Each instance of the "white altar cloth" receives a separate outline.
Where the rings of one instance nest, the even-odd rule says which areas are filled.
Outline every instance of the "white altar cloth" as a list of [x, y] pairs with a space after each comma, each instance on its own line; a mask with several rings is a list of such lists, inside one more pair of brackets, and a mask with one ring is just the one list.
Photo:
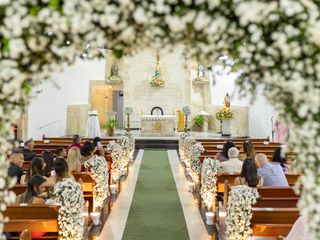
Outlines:
[[89, 111], [89, 113], [87, 125], [87, 130], [86, 135], [88, 138], [101, 137], [100, 126], [99, 122], [98, 115], [97, 111]]
[[142, 115], [140, 116], [141, 122], [141, 135], [144, 136], [174, 136], [175, 134], [176, 116], [170, 115]]

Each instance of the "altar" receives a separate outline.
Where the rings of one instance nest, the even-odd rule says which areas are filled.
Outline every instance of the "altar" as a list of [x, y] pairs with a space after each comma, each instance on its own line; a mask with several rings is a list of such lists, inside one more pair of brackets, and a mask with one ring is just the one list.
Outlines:
[[140, 116], [141, 122], [141, 135], [144, 136], [175, 136], [176, 118], [175, 116], [171, 115], [142, 115]]

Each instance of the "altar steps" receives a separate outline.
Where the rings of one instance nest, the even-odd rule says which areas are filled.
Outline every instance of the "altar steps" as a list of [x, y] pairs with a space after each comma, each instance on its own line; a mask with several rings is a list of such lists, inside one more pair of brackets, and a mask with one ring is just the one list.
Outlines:
[[136, 149], [153, 148], [161, 148], [174, 149], [178, 149], [178, 140], [176, 139], [136, 139]]

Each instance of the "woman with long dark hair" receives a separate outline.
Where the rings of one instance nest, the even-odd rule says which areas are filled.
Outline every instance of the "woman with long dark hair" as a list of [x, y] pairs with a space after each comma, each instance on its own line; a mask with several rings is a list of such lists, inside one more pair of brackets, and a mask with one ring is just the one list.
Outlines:
[[51, 176], [51, 174], [54, 158], [53, 154], [49, 151], [45, 151], [42, 153], [42, 157], [44, 161], [44, 162], [46, 165], [43, 171], [44, 176], [49, 177]]
[[240, 176], [235, 179], [234, 185], [246, 185], [250, 187], [255, 187], [264, 185], [263, 184], [263, 179], [258, 176], [257, 169], [254, 159], [248, 158], [244, 160], [241, 171]]
[[288, 173], [289, 171], [288, 166], [284, 163], [286, 163], [286, 161], [285, 157], [282, 157], [282, 149], [281, 147], [277, 147], [274, 152], [272, 160], [272, 165], [280, 165], [282, 168], [284, 172], [284, 173]]
[[46, 165], [43, 159], [39, 157], [34, 157], [36, 158], [33, 158], [27, 171], [26, 174], [21, 177], [21, 182], [22, 184], [27, 183], [29, 179], [33, 176], [37, 174], [41, 176], [44, 176], [44, 170], [46, 166]]
[[67, 162], [64, 158], [60, 157], [57, 157], [54, 161], [53, 168], [55, 172], [55, 181], [56, 183], [61, 180], [65, 178], [70, 178], [69, 171], [69, 167]]
[[228, 153], [229, 149], [233, 147], [237, 147], [236, 146], [233, 142], [228, 140], [224, 143], [223, 148], [221, 153], [217, 153], [215, 157], [215, 159], [221, 161], [225, 161], [229, 160]]
[[243, 144], [243, 148], [245, 156], [245, 158], [248, 158], [255, 159], [256, 153], [253, 143], [252, 144], [251, 140], [246, 140]]
[[18, 203], [38, 204], [43, 204], [46, 202], [45, 201], [40, 195], [46, 191], [45, 187], [46, 179], [43, 177], [37, 174], [33, 176], [28, 180], [27, 187], [26, 191], [20, 195], [19, 195], [17, 199]]

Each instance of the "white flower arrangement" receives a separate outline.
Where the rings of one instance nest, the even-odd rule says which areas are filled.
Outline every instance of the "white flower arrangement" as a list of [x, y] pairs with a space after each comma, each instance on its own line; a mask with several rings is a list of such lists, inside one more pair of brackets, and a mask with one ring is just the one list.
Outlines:
[[[318, 146], [320, 141], [320, 88], [319, 84], [320, 68], [319, 36], [320, 22], [319, 4], [314, 1], [283, 0], [279, 1], [241, 1], [237, 0], [225, 1], [144, 1], [142, 6], [139, 1], [105, 1], [101, 0], [83, 1], [79, 0], [65, 1], [37, 1], [21, 0], [17, 1], [1, 0], [0, 5], [1, 19], [0, 36], [0, 117], [0, 155], [5, 156], [12, 146], [7, 141], [14, 138], [10, 126], [19, 116], [18, 106], [28, 102], [29, 95], [31, 88], [50, 78], [53, 72], [61, 71], [64, 64], [72, 64], [81, 53], [84, 43], [90, 43], [90, 48], [86, 49], [91, 59], [102, 55], [99, 49], [107, 45], [117, 57], [127, 54], [131, 54], [146, 47], [161, 49], [173, 48], [180, 44], [184, 44], [188, 57], [196, 59], [205, 66], [210, 66], [223, 54], [238, 60], [234, 67], [241, 67], [241, 73], [237, 81], [243, 95], [254, 93], [259, 86], [263, 86], [263, 93], [274, 108], [290, 127], [290, 145], [297, 151], [296, 165], [306, 173], [302, 179], [303, 189], [299, 203], [302, 214], [307, 215], [312, 239], [320, 239], [320, 191], [313, 191], [320, 186], [319, 178], [320, 150]], [[0, 179], [4, 182], [8, 182], [7, 175], [8, 162], [5, 157], [0, 157]], [[0, 201], [1, 206], [8, 204], [9, 193], [1, 189], [3, 197]]]
[[131, 115], [133, 112], [133, 108], [128, 106], [124, 108], [124, 113], [128, 115]]
[[250, 221], [252, 217], [252, 205], [256, 203], [259, 196], [258, 191], [254, 188], [249, 187], [245, 185], [237, 185], [232, 188], [229, 194], [226, 216], [226, 233], [227, 239], [232, 240], [249, 240], [252, 230], [250, 226], [251, 222]]
[[123, 158], [122, 147], [115, 141], [110, 141], [108, 145], [107, 146], [106, 151], [109, 153], [111, 153], [112, 163], [111, 170], [112, 168], [112, 178], [113, 182], [117, 182], [121, 176], [122, 163], [123, 160], [121, 159]]
[[85, 167], [90, 169], [92, 173], [94, 182], [93, 191], [95, 200], [99, 202], [103, 202], [108, 195], [108, 183], [109, 173], [107, 168], [107, 164], [105, 158], [100, 156], [95, 155], [90, 159], [86, 161], [85, 162]]
[[190, 169], [191, 177], [194, 182], [198, 183], [200, 179], [201, 167], [200, 157], [201, 153], [205, 150], [203, 146], [199, 141], [192, 146], [192, 152], [190, 164]]
[[179, 148], [179, 153], [181, 157], [184, 157], [185, 155], [185, 139], [188, 137], [190, 137], [190, 133], [189, 132], [186, 132], [182, 133], [179, 137], [179, 144], [178, 142]]
[[185, 149], [184, 147], [185, 151], [185, 155], [184, 157], [186, 168], [190, 168], [192, 156], [192, 151], [193, 153], [192, 148], [193, 150], [192, 146], [197, 143], [195, 139], [191, 137], [187, 137], [186, 139], [185, 137], [185, 145], [184, 143]]
[[132, 160], [135, 149], [135, 139], [133, 133], [126, 131], [124, 135], [125, 136], [128, 138], [127, 144], [128, 146], [130, 159]]
[[65, 178], [56, 183], [54, 187], [53, 193], [60, 205], [58, 220], [60, 230], [59, 233], [62, 240], [79, 240], [83, 239], [84, 222], [83, 213], [84, 201], [82, 192], [80, 184], [69, 178]]
[[204, 203], [207, 208], [209, 209], [212, 207], [213, 199], [215, 195], [217, 188], [217, 175], [221, 167], [221, 165], [220, 161], [210, 158], [205, 158], [201, 169], [201, 188], [200, 193]]
[[186, 105], [186, 106], [183, 107], [182, 110], [185, 115], [190, 115], [191, 113], [191, 107]]
[[131, 151], [130, 147], [131, 147], [129, 142], [129, 138], [125, 135], [123, 135], [119, 140], [118, 142], [122, 149], [122, 171], [125, 168], [130, 160]]

